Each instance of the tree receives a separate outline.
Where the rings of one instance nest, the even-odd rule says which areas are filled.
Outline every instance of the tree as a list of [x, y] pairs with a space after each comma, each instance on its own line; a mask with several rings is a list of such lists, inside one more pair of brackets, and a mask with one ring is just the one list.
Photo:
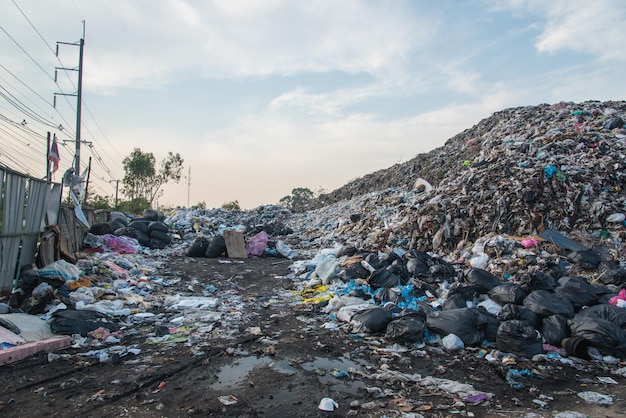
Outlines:
[[133, 207], [147, 203], [150, 208], [154, 200], [162, 195], [161, 187], [165, 184], [171, 181], [178, 183], [181, 177], [181, 173], [183, 166], [183, 160], [178, 153], [168, 152], [167, 157], [160, 162], [159, 170], [157, 171], [155, 167], [156, 161], [154, 155], [148, 152], [144, 153], [139, 148], [135, 148], [132, 153], [123, 160], [124, 175], [122, 192], [127, 196]]
[[302, 212], [306, 211], [309, 207], [311, 202], [314, 197], [314, 193], [310, 189], [306, 188], [294, 188], [291, 195], [286, 196], [280, 199], [279, 203], [295, 212]]
[[221, 208], [230, 211], [237, 211], [241, 210], [238, 200], [234, 200], [236, 201], [227, 202], [223, 204]]
[[120, 201], [116, 209], [123, 212], [141, 215], [145, 209], [150, 209], [151, 206], [147, 200], [143, 198], [136, 198], [136, 199], [125, 201]]
[[109, 197], [96, 194], [91, 194], [87, 200], [86, 205], [91, 207], [94, 209], [112, 209], [113, 207], [111, 200]]

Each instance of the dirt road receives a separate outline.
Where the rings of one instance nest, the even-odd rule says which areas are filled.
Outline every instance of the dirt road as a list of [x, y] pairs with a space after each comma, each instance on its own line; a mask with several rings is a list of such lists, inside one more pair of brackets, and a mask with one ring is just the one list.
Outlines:
[[[583, 361], [570, 365], [551, 360], [536, 362], [520, 359], [516, 363], [488, 362], [478, 347], [450, 353], [436, 345], [395, 345], [381, 337], [351, 334], [349, 325], [332, 319], [322, 311], [323, 303], [301, 303], [304, 297], [289, 274], [289, 262], [279, 258], [248, 259], [237, 262], [174, 256], [161, 272], [173, 284], [158, 289], [145, 315], [122, 323], [118, 343], [112, 344], [90, 339], [80, 346], [47, 354], [39, 354], [18, 363], [0, 367], [0, 413], [2, 417], [176, 417], [189, 416], [242, 417], [393, 417], [422, 415], [426, 417], [469, 416], [483, 417], [552, 416], [563, 411], [576, 411], [595, 417], [618, 417], [626, 407], [625, 377], [611, 373], [621, 366]], [[174, 310], [165, 302], [165, 294], [217, 298], [220, 308], [205, 311]], [[612, 396], [612, 406], [601, 406], [587, 403], [576, 394], [587, 391]], [[332, 411], [321, 411], [318, 406], [325, 397], [334, 399], [338, 406]], [[519, 377], [511, 374], [511, 369], [519, 371]], [[107, 348], [106, 359], [99, 353]], [[608, 377], [619, 383], [611, 385]]]

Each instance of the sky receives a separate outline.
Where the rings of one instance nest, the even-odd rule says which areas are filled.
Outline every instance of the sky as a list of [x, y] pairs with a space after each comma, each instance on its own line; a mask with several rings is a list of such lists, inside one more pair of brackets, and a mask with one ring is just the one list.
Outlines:
[[275, 203], [298, 187], [328, 193], [357, 178], [406, 161], [443, 145], [447, 140], [501, 109], [545, 103], [626, 100], [626, 3], [622, 0], [340, 0], [0, 0], [0, 164], [40, 179], [46, 175], [47, 131], [58, 138], [61, 161], [53, 180], [60, 181], [64, 171], [75, 164], [80, 39], [84, 39], [81, 93], [80, 155], [81, 171], [90, 164], [88, 192], [122, 200], [123, 159], [136, 148], [153, 154], [158, 164], [172, 151], [184, 159], [181, 181], [165, 185], [154, 208], [204, 205], [210, 209], [236, 200], [244, 210]]

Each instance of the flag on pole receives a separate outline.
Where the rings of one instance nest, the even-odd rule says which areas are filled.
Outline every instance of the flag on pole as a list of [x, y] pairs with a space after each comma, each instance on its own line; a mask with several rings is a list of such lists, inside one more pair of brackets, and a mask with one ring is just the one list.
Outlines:
[[56, 138], [56, 134], [53, 139], [51, 147], [48, 156], [48, 160], [53, 163], [53, 166], [52, 173], [56, 172], [58, 170], [60, 159], [57, 142]]

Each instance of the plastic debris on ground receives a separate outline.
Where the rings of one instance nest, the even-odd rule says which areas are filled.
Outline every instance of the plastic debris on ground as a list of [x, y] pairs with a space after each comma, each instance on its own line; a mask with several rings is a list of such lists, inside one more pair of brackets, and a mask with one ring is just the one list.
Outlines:
[[[521, 359], [579, 365], [587, 361], [600, 362], [619, 378], [626, 376], [619, 363], [626, 360], [626, 191], [623, 186], [626, 163], [626, 129], [616, 121], [626, 119], [626, 102], [587, 102], [507, 108], [452, 138], [442, 147], [386, 170], [368, 175], [319, 198], [319, 208], [298, 214], [280, 206], [264, 206], [248, 211], [181, 208], [169, 214], [149, 213], [133, 221], [118, 213], [105, 224], [92, 227], [85, 241], [89, 253], [75, 265], [62, 261], [22, 272], [11, 307], [35, 315], [46, 314], [54, 304], [67, 306], [51, 315], [57, 332], [108, 341], [110, 348], [86, 352], [104, 362], [114, 357], [139, 354], [136, 348], [116, 345], [116, 333], [135, 322], [154, 323], [160, 331], [149, 340], [155, 344], [184, 342], [213, 337], [213, 328], [220, 325], [223, 339], [239, 331], [227, 325], [240, 324], [243, 301], [234, 289], [205, 288], [202, 282], [188, 284], [205, 290], [204, 298], [166, 292], [177, 279], [162, 275], [168, 256], [228, 258], [226, 244], [219, 238], [226, 229], [244, 233], [249, 257], [280, 257], [288, 261], [296, 293], [276, 295], [275, 302], [290, 306], [301, 304], [324, 304], [324, 329], [347, 329], [355, 337], [376, 336], [403, 344], [424, 344], [428, 349], [441, 346], [451, 351], [484, 349], [484, 361], [508, 367], [505, 380], [516, 390], [538, 376], [529, 370], [512, 368]], [[411, 382], [430, 389], [456, 394], [470, 404], [479, 404], [493, 397], [461, 382], [380, 370], [374, 378]], [[577, 393], [586, 403], [612, 405], [613, 397], [590, 391]], [[219, 398], [223, 406], [236, 403], [231, 394]], [[151, 313], [155, 305], [168, 307], [167, 312]], [[611, 386], [613, 378], [600, 377], [598, 381]]]

